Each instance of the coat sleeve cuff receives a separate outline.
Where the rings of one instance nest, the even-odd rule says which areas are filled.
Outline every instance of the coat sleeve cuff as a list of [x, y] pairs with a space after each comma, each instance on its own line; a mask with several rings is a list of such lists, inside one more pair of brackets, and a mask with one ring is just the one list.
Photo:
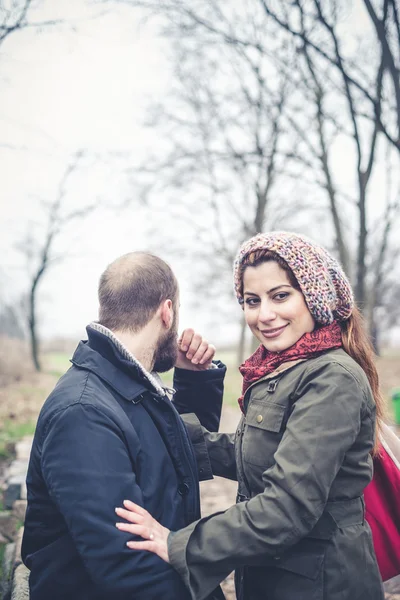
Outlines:
[[193, 413], [189, 413], [181, 415], [187, 430], [194, 449], [198, 470], [198, 475], [199, 481], [203, 481], [213, 479], [213, 474], [202, 426], [197, 416]]
[[[211, 600], [211, 593], [213, 598], [224, 598], [222, 592], [218, 587], [219, 583], [230, 573], [223, 574], [218, 570], [210, 573], [209, 565], [202, 565], [202, 560], [198, 561], [193, 553], [189, 550], [190, 538], [199, 525], [210, 519], [213, 515], [194, 522], [183, 529], [175, 532], [170, 532], [167, 540], [169, 560], [171, 565], [177, 572], [183, 581], [190, 594], [192, 600]], [[190, 571], [187, 566], [192, 563]], [[219, 594], [213, 595], [219, 589]], [[222, 511], [214, 514], [222, 514]]]
[[170, 532], [167, 540], [169, 561], [172, 567], [177, 571], [191, 595], [192, 599], [194, 599], [191, 588], [190, 581], [190, 573], [187, 567], [186, 556], [186, 550], [189, 538], [196, 524], [194, 523], [177, 532]]
[[195, 382], [202, 382], [206, 381], [213, 380], [223, 379], [226, 373], [226, 365], [220, 361], [217, 360], [212, 362], [212, 366], [205, 370], [199, 370], [199, 371], [175, 367], [174, 372], [174, 378], [182, 381]]

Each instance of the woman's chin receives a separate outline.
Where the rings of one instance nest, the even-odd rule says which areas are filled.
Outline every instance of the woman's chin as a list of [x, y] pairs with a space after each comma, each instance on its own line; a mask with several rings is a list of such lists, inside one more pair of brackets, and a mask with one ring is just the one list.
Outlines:
[[277, 353], [282, 352], [290, 348], [295, 345], [299, 338], [295, 339], [288, 339], [288, 336], [281, 335], [283, 336], [274, 340], [267, 340], [263, 339], [261, 342], [264, 347], [265, 347], [267, 351]]
[[267, 342], [263, 341], [262, 343], [266, 350], [270, 352], [275, 352], [277, 353], [287, 349], [290, 346], [281, 341], [276, 341], [272, 342], [272, 341]]

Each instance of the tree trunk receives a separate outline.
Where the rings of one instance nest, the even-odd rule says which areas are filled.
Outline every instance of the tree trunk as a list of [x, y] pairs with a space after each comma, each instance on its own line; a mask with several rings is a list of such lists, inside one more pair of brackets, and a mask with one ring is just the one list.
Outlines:
[[326, 187], [328, 195], [333, 223], [340, 262], [345, 272], [349, 278], [351, 277], [350, 268], [350, 259], [348, 249], [345, 242], [340, 218], [337, 205], [336, 192], [332, 179], [328, 160], [328, 156], [325, 141], [321, 116], [322, 114], [322, 109], [320, 106], [321, 114], [318, 115], [320, 140], [322, 150], [321, 159], [322, 167], [326, 180]]
[[373, 316], [371, 321], [370, 328], [370, 338], [374, 351], [377, 356], [380, 356], [379, 332], [379, 330], [374, 317]]
[[360, 173], [359, 178], [360, 197], [359, 200], [359, 233], [357, 257], [355, 297], [358, 305], [361, 311], [364, 311], [366, 306], [366, 287], [365, 283], [366, 273], [366, 266], [365, 262], [366, 252], [367, 232], [366, 225], [366, 183], [364, 173]]
[[38, 284], [45, 270], [47, 262], [47, 253], [44, 253], [42, 263], [37, 272], [33, 280], [30, 293], [29, 302], [29, 310], [28, 321], [30, 338], [31, 354], [35, 369], [39, 372], [42, 370], [39, 358], [39, 341], [37, 333], [36, 312], [36, 293]]
[[28, 322], [29, 326], [30, 343], [31, 349], [31, 354], [34, 366], [36, 371], [41, 372], [41, 365], [39, 359], [39, 343], [37, 335], [36, 323], [35, 308], [36, 310], [35, 302], [36, 298], [35, 294], [36, 288], [36, 281], [32, 287], [30, 295], [29, 314]]

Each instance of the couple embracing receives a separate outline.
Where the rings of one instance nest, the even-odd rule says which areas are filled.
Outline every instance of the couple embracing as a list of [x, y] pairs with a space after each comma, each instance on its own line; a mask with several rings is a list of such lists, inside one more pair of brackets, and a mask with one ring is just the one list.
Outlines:
[[[224, 597], [218, 584], [234, 569], [238, 600], [383, 600], [384, 594], [369, 527], [365, 517], [363, 493], [372, 476], [373, 456], [379, 454], [379, 432], [384, 410], [372, 351], [349, 282], [338, 263], [326, 250], [305, 237], [293, 233], [275, 232], [254, 236], [240, 247], [234, 267], [235, 291], [247, 324], [261, 345], [240, 368], [244, 381], [238, 409], [239, 426], [234, 434], [218, 434], [225, 366], [214, 359], [215, 348], [192, 330], [186, 330], [178, 340], [179, 291], [175, 277], [166, 262], [148, 253], [131, 253], [116, 260], [105, 271], [99, 283], [99, 320], [87, 326], [88, 340], [79, 344], [69, 369], [44, 404], [37, 425], [27, 478], [28, 500], [22, 555], [30, 571], [30, 600], [216, 600]], [[238, 481], [237, 503], [226, 511], [201, 519], [198, 480], [221, 476]], [[174, 395], [163, 386], [158, 374], [175, 366]]]

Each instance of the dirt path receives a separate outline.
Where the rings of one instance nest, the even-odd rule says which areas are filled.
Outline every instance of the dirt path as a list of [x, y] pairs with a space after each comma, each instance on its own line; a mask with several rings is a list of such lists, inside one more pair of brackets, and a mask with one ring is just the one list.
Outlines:
[[[214, 512], [224, 510], [233, 505], [236, 498], [237, 483], [216, 476], [212, 481], [202, 482], [200, 486], [201, 490], [201, 503], [203, 517]], [[233, 408], [229, 406], [224, 406], [221, 421], [220, 432], [234, 432], [240, 417], [240, 413], [239, 408]], [[234, 590], [233, 573], [222, 584], [223, 590], [227, 600], [236, 600], [236, 595]]]

